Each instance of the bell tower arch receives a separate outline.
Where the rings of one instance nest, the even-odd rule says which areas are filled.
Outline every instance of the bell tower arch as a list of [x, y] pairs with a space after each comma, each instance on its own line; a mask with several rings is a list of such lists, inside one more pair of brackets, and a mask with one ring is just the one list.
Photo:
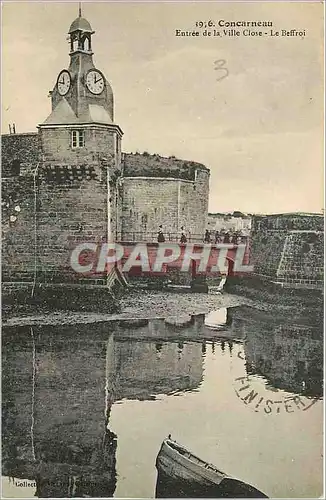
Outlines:
[[89, 23], [86, 19], [82, 17], [81, 9], [81, 5], [79, 5], [79, 15], [71, 25], [68, 33], [70, 36], [70, 53], [72, 54], [78, 51], [88, 53], [92, 53], [91, 42], [91, 37], [94, 33]]

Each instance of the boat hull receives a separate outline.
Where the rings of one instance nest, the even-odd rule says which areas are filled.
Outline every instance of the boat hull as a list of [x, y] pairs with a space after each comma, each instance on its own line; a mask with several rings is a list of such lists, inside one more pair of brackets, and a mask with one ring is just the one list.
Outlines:
[[172, 477], [162, 471], [158, 471], [155, 494], [155, 498], [216, 498], [216, 485], [210, 485], [204, 484], [201, 480], [200, 482], [190, 479], [186, 480], [175, 476]]
[[199, 459], [186, 450], [182, 447], [180, 447], [180, 454], [175, 447], [180, 446], [175, 443], [164, 440], [156, 461], [156, 465], [158, 473], [156, 487], [155, 498], [268, 498], [267, 496], [255, 488], [243, 482], [228, 476], [213, 466]]
[[197, 482], [204, 486], [218, 485], [226, 475], [221, 472], [218, 472], [206, 469], [200, 464], [196, 463], [182, 455], [177, 451], [169, 446], [168, 441], [164, 441], [157, 458], [156, 465], [158, 471], [164, 474], [168, 477], [187, 482]]

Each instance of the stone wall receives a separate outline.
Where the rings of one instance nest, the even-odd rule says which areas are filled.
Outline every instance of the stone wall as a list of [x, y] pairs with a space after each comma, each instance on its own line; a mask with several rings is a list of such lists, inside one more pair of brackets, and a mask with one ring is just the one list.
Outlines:
[[252, 230], [254, 233], [268, 230], [276, 230], [280, 231], [283, 230], [287, 231], [292, 230], [297, 230], [324, 231], [324, 219], [323, 215], [319, 214], [291, 213], [289, 214], [256, 215], [252, 218]]
[[111, 220], [112, 229], [115, 230], [115, 221], [111, 214], [108, 215], [107, 188], [104, 178], [105, 175], [96, 164], [71, 168], [59, 168], [49, 166], [39, 167], [36, 176], [12, 177], [3, 180], [2, 193], [4, 203], [3, 232], [3, 250], [2, 255], [3, 275], [4, 281], [33, 281], [36, 272], [38, 282], [54, 282], [75, 281], [80, 278], [72, 272], [69, 261], [71, 252], [77, 242], [91, 241], [100, 242], [108, 238], [108, 216]]
[[184, 227], [188, 238], [192, 235], [204, 235], [207, 217], [209, 188], [209, 170], [202, 165], [192, 162], [185, 162], [171, 158], [163, 158], [156, 155], [152, 156], [144, 155], [124, 155], [123, 166], [123, 199], [121, 224], [122, 228], [122, 238], [126, 241], [141, 238], [139, 239], [155, 238], [160, 224], [166, 238], [179, 239], [181, 235], [181, 227]]
[[35, 204], [34, 187], [34, 182], [32, 174], [24, 177], [14, 176], [2, 179], [2, 273], [3, 281], [31, 281], [34, 275], [35, 261], [35, 257], [34, 250], [35, 246], [34, 237], [34, 208]]
[[2, 179], [10, 176], [14, 176], [27, 171], [31, 172], [40, 160], [40, 140], [39, 135], [36, 131], [35, 133], [13, 134], [6, 134], [1, 136], [1, 151]]
[[107, 187], [105, 179], [105, 171], [101, 170], [97, 164], [80, 165], [74, 169], [67, 167], [59, 170], [51, 165], [44, 167], [40, 173], [40, 182], [38, 190], [38, 211], [37, 216], [38, 238], [38, 263], [45, 282], [58, 281], [64, 281], [67, 276], [70, 280], [79, 278], [73, 274], [69, 262], [70, 254], [77, 241], [82, 242], [89, 241], [100, 242], [108, 238], [108, 218], [114, 219], [108, 214], [107, 193]]
[[273, 277], [276, 277], [276, 275], [280, 261], [286, 238], [286, 231], [265, 231], [252, 234], [251, 245], [251, 255], [255, 273]]
[[287, 282], [303, 282], [314, 283], [320, 281], [322, 285], [324, 269], [324, 232], [314, 232], [292, 231], [287, 234], [277, 273], [278, 280], [284, 280]]
[[[15, 134], [2, 136], [3, 167], [2, 196], [3, 222], [3, 244], [2, 261], [4, 281], [33, 281], [36, 276], [37, 282], [65, 282], [78, 281], [79, 277], [72, 273], [69, 261], [71, 251], [76, 242], [93, 241], [102, 241], [115, 236], [120, 227], [121, 190], [119, 181], [120, 177], [120, 141], [117, 145], [111, 131], [101, 128], [93, 127], [85, 129], [89, 146], [76, 151], [70, 148], [70, 131], [63, 128], [41, 130], [39, 134]], [[103, 153], [99, 159], [99, 150]]]
[[265, 276], [287, 285], [310, 285], [322, 286], [323, 280], [324, 254], [324, 233], [323, 228], [324, 220], [321, 215], [297, 214], [283, 214], [285, 215], [254, 216], [251, 243], [251, 255], [255, 274]]
[[180, 240], [182, 225], [188, 237], [198, 235], [200, 242], [205, 232], [208, 205], [209, 183], [209, 170], [199, 163], [151, 155], [125, 154], [121, 163], [120, 138], [118, 132], [104, 127], [94, 126], [85, 128], [85, 148], [71, 149], [69, 127], [40, 127], [39, 133], [5, 135], [2, 139], [3, 171], [2, 195], [4, 216], [3, 273], [4, 281], [33, 281], [37, 275], [37, 282], [71, 282], [79, 279], [71, 273], [69, 261], [70, 254], [75, 242], [93, 241], [98, 242], [109, 238], [127, 241], [132, 234], [134, 241], [156, 239], [159, 225], [162, 225], [167, 239]]
[[104, 157], [108, 160], [111, 159], [113, 167], [119, 169], [121, 164], [120, 157], [120, 141], [115, 131], [103, 126], [97, 126], [80, 127], [84, 132], [85, 142], [85, 146], [81, 148], [72, 148], [71, 141], [71, 132], [73, 129], [69, 127], [58, 127], [48, 128], [40, 127], [40, 137], [42, 152], [45, 162], [52, 162], [72, 164], [87, 163], [94, 163]]

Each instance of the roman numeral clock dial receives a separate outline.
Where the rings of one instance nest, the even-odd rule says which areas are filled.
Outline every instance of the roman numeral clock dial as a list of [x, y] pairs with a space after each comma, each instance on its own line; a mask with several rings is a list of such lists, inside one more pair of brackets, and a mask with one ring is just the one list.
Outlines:
[[87, 73], [86, 78], [86, 85], [89, 91], [94, 94], [98, 95], [101, 94], [104, 89], [105, 83], [103, 75], [97, 70], [91, 70]]
[[57, 80], [57, 88], [60, 95], [63, 96], [67, 94], [70, 88], [71, 83], [71, 79], [70, 74], [67, 70], [64, 70], [60, 72], [60, 73]]

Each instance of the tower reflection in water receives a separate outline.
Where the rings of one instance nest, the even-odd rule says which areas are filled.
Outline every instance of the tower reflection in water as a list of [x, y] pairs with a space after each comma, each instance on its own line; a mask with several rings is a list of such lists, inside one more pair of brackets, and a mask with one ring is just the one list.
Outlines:
[[[200, 326], [198, 321], [185, 327], [184, 331], [163, 321], [137, 328], [129, 326], [123, 330], [122, 324], [64, 325], [48, 327], [8, 327], [3, 329], [3, 395], [3, 461], [3, 475], [36, 481], [36, 497], [108, 497], [114, 494], [116, 486], [116, 450], [120, 440], [109, 430], [111, 405], [124, 399], [151, 400], [164, 395], [197, 391], [203, 380], [203, 363], [210, 351], [203, 340], [205, 325]], [[320, 397], [322, 393], [322, 370], [323, 364], [322, 327], [317, 319], [306, 317], [294, 324], [290, 318], [281, 318], [246, 307], [228, 309], [226, 322], [231, 338], [241, 339], [247, 375], [262, 375], [265, 386], [311, 397]], [[232, 341], [224, 340], [211, 345], [216, 355], [232, 357]], [[178, 486], [164, 483], [164, 496], [178, 496]], [[183, 334], [189, 331], [202, 337], [199, 342], [191, 342]], [[172, 335], [170, 341], [162, 341], [165, 334]], [[144, 336], [143, 340], [137, 341], [140, 336], [140, 331]]]
[[3, 432], [3, 475], [36, 481], [35, 497], [113, 497], [116, 485], [116, 457], [117, 437], [109, 430], [109, 418], [112, 404], [121, 399], [153, 399], [158, 394], [171, 394], [175, 392], [193, 390], [200, 384], [203, 375], [201, 345], [193, 343], [174, 342], [164, 343], [155, 342], [119, 341], [114, 339], [114, 333], [108, 333], [108, 325], [92, 325], [92, 330], [76, 326], [5, 328], [3, 336], [3, 410], [2, 414]]
[[11, 333], [15, 338], [3, 332], [3, 472], [7, 475], [36, 481], [36, 496], [47, 497], [109, 496], [113, 494], [116, 482], [115, 465], [116, 438], [106, 427], [107, 412], [110, 408], [105, 408], [105, 362], [106, 344], [80, 340], [70, 342], [62, 341], [60, 328], [47, 332], [46, 328], [27, 328]]

